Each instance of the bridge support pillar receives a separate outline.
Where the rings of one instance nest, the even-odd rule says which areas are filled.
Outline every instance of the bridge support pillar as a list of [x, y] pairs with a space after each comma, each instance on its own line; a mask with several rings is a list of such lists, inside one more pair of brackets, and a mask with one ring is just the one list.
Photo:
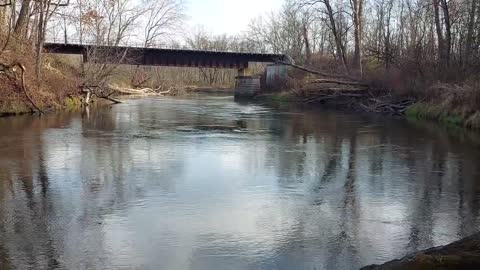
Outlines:
[[87, 63], [88, 61], [88, 55], [86, 50], [84, 51], [83, 51], [81, 55], [82, 59], [82, 63]]
[[235, 94], [235, 98], [251, 98], [258, 94], [259, 93], [261, 88], [260, 77], [256, 76], [237, 76], [236, 78], [234, 94]]
[[269, 64], [271, 65], [267, 65], [265, 71], [264, 76], [265, 78], [263, 82], [262, 80], [262, 90], [269, 91], [277, 91], [281, 90], [287, 86], [288, 82], [288, 68], [286, 65], [280, 64]]
[[250, 69], [248, 67], [246, 68], [242, 68], [238, 69], [238, 77], [242, 77], [249, 76], [251, 73]]

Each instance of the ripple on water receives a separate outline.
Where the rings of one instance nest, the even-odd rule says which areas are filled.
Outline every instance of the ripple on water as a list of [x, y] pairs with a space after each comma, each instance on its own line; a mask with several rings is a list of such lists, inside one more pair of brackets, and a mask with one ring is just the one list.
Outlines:
[[477, 182], [480, 173], [478, 165], [479, 151], [466, 142], [459, 142], [439, 130], [433, 133], [396, 119], [293, 108], [273, 109], [257, 104], [235, 103], [232, 98], [212, 98], [208, 97], [183, 99], [153, 97], [144, 99], [128, 99], [124, 104], [105, 110], [91, 110], [88, 114], [50, 115], [40, 118], [9, 118], [0, 122], [0, 252], [0, 263], [8, 269], [319, 269], [356, 269], [364, 265], [382, 262], [400, 257], [409, 251], [445, 244], [475, 231], [480, 225]]

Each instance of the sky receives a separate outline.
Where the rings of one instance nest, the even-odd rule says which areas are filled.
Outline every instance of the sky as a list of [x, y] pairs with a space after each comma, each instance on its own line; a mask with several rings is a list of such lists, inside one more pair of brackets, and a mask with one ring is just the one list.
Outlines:
[[214, 34], [224, 34], [233, 35], [238, 34], [247, 29], [249, 22], [253, 19], [261, 15], [280, 9], [284, 1], [285, 0], [186, 0], [187, 14], [189, 18], [189, 26], [194, 27], [199, 25], [204, 26], [204, 29]]

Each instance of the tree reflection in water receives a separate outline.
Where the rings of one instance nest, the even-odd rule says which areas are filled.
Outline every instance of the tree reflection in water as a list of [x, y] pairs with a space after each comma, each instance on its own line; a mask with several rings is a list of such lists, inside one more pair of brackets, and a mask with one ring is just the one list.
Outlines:
[[[199, 269], [225, 268], [234, 269], [351, 269], [400, 257], [408, 252], [447, 243], [473, 233], [480, 224], [479, 220], [478, 147], [468, 141], [460, 142], [441, 130], [410, 124], [401, 120], [311, 110], [303, 108], [271, 109], [255, 104], [238, 104], [227, 98], [187, 99], [162, 99], [128, 100], [124, 105], [78, 113], [56, 114], [41, 118], [21, 117], [0, 119], [0, 269], [120, 269], [124, 268]], [[199, 126], [231, 126], [239, 121], [243, 125], [231, 130], [199, 130]]]

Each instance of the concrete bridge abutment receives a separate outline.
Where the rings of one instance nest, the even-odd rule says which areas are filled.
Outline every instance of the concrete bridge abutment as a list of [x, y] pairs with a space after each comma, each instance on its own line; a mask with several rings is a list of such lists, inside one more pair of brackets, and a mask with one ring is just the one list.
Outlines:
[[260, 92], [261, 88], [260, 77], [251, 75], [252, 71], [248, 68], [242, 68], [238, 69], [238, 73], [235, 79], [235, 87], [234, 92], [235, 98], [240, 98], [245, 99], [252, 98]]
[[235, 98], [251, 98], [257, 95], [262, 92], [272, 92], [279, 91], [285, 88], [288, 83], [288, 66], [281, 64], [270, 64], [266, 66], [266, 67], [262, 75], [251, 75], [251, 71], [247, 68], [241, 69], [238, 70], [238, 75], [235, 82]]
[[234, 94], [236, 99], [237, 98], [251, 98], [255, 96], [261, 91], [261, 87], [260, 78], [259, 76], [237, 76], [236, 78]]

